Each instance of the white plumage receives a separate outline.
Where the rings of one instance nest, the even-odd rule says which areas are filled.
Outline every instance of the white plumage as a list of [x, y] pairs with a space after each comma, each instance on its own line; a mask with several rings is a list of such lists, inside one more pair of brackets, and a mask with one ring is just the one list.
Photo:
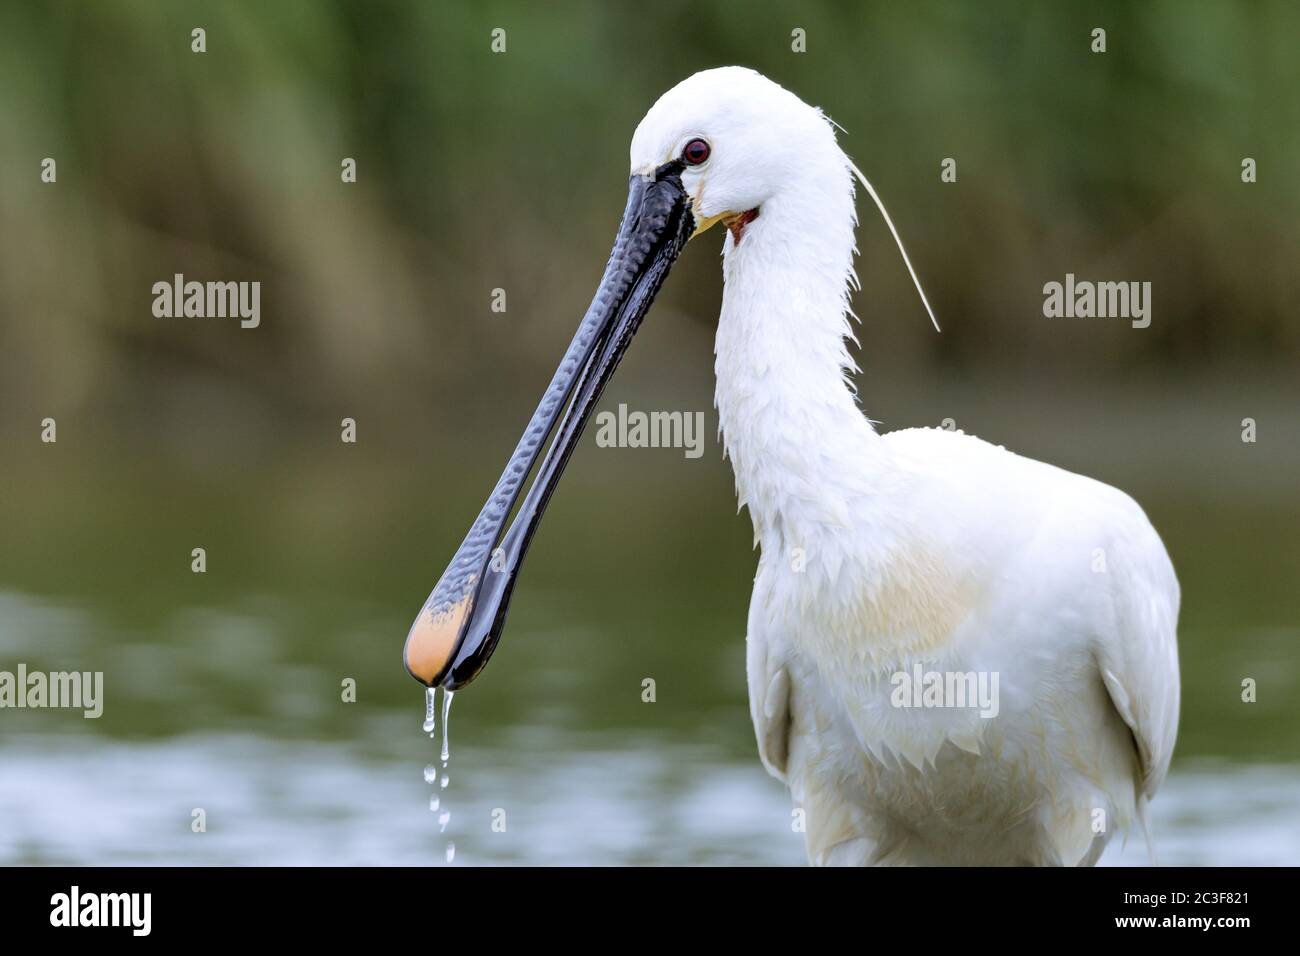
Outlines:
[[[757, 209], [757, 217], [724, 239], [725, 288], [716, 342], [716, 403], [740, 501], [749, 510], [761, 555], [748, 620], [749, 701], [762, 760], [804, 810], [808, 857], [816, 863], [984, 864], [1075, 864], [1095, 862], [1111, 835], [1139, 820], [1169, 767], [1180, 699], [1175, 636], [1180, 592], [1167, 552], [1137, 503], [1110, 486], [1022, 457], [961, 433], [921, 428], [878, 435], [860, 409], [846, 377], [855, 369], [846, 348], [855, 224], [853, 168], [822, 113], [753, 71], [728, 67], [696, 74], [665, 94], [640, 123], [631, 146], [632, 172], [646, 172], [673, 158], [695, 136], [712, 145], [708, 161], [681, 174], [702, 227]], [[972, 707], [902, 708], [891, 702], [894, 676], [920, 665], [927, 671], [998, 674], [999, 712], [989, 719]]]

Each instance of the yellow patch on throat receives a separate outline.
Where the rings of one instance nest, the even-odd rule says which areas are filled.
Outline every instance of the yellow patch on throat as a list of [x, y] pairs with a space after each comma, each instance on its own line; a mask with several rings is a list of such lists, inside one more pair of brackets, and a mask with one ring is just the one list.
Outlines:
[[705, 232], [720, 221], [724, 221], [729, 217], [736, 215], [734, 212], [726, 211], [710, 217], [700, 218], [696, 212], [700, 207], [703, 200], [704, 185], [702, 181], [695, 195], [691, 197], [691, 210], [696, 219], [696, 227], [691, 235], [692, 239]]
[[691, 237], [692, 239], [706, 231], [718, 223], [736, 215], [735, 213], [729, 212], [725, 212], [706, 218], [697, 220], [697, 225]]
[[739, 213], [729, 211], [699, 220], [691, 238], [695, 237], [704, 232], [719, 222], [724, 223], [731, 232], [735, 243], [740, 243], [744, 227], [758, 217], [758, 209], [753, 209], [748, 211]]

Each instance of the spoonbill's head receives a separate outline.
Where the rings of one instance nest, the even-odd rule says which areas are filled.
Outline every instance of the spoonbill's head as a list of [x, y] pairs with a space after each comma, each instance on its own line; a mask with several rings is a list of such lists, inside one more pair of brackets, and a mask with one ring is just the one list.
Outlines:
[[[591, 304], [498, 483], [408, 633], [403, 660], [411, 675], [428, 686], [462, 687], [479, 673], [498, 643], [519, 568], [543, 512], [589, 416], [680, 251], [691, 237], [722, 221], [732, 231], [728, 251], [748, 240], [747, 224], [757, 221], [754, 232], [781, 223], [783, 239], [793, 230], [811, 228], [841, 251], [847, 271], [853, 243], [852, 165], [837, 146], [831, 122], [793, 94], [751, 70], [731, 66], [695, 74], [664, 94], [641, 121], [632, 139], [629, 196], [610, 258]], [[506, 526], [528, 476], [553, 432], [554, 437], [512, 525]]]
[[[666, 92], [642, 119], [633, 136], [630, 153], [632, 175], [652, 176], [667, 164], [679, 163], [681, 181], [699, 234], [720, 221], [731, 229], [734, 242], [741, 242], [745, 226], [762, 213], [765, 203], [806, 203], [803, 213], [815, 223], [841, 217], [847, 229], [852, 227], [851, 166], [837, 144], [832, 125], [822, 112], [755, 71], [739, 67], [724, 67], [697, 73]], [[822, 202], [840, 206], [837, 210], [823, 209]]]

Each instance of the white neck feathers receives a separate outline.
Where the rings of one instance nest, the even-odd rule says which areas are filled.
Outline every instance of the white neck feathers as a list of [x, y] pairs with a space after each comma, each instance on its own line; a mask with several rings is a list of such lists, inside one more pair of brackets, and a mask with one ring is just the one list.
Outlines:
[[857, 404], [847, 376], [857, 370], [848, 352], [849, 327], [848, 292], [857, 283], [852, 268], [855, 220], [851, 171], [841, 153], [839, 168], [811, 171], [760, 207], [758, 218], [746, 226], [739, 246], [730, 236], [724, 242], [724, 294], [716, 342], [716, 398], [726, 453], [733, 463], [740, 504], [751, 509], [756, 541], [781, 548], [825, 525], [845, 527], [851, 500], [870, 493], [875, 476], [870, 461], [884, 457], [879, 438]]

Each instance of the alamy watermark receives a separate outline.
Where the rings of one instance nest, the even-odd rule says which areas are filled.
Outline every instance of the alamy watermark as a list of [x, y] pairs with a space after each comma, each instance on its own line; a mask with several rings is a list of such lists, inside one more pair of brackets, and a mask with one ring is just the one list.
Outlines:
[[111, 927], [130, 928], [134, 937], [148, 936], [151, 931], [151, 914], [152, 894], [148, 892], [113, 893], [109, 892], [81, 892], [79, 885], [73, 885], [67, 893], [56, 893], [50, 898], [51, 911], [49, 921], [52, 927]]
[[101, 716], [103, 709], [103, 672], [58, 671], [54, 672], [28, 671], [26, 663], [18, 663], [16, 672], [0, 671], [0, 708], [29, 709], [82, 709], [84, 718], [95, 719]]
[[891, 674], [890, 682], [894, 687], [890, 697], [891, 705], [897, 708], [944, 709], [978, 709], [982, 718], [991, 719], [997, 716], [1000, 710], [999, 693], [999, 671], [925, 671], [918, 662], [909, 671], [901, 670]]
[[1151, 323], [1151, 281], [1108, 281], [1096, 282], [1076, 279], [1073, 273], [1067, 273], [1064, 283], [1051, 281], [1043, 285], [1043, 316], [1051, 318], [1128, 318], [1134, 328], [1147, 328]]
[[682, 448], [687, 459], [697, 459], [702, 456], [704, 441], [704, 412], [630, 411], [625, 403], [619, 403], [617, 412], [603, 411], [596, 415], [596, 445], [602, 448]]
[[241, 327], [246, 329], [257, 328], [260, 324], [260, 281], [185, 281], [183, 274], [176, 273], [171, 282], [160, 281], [153, 284], [153, 316], [160, 318], [186, 317], [209, 318], [239, 318]]

